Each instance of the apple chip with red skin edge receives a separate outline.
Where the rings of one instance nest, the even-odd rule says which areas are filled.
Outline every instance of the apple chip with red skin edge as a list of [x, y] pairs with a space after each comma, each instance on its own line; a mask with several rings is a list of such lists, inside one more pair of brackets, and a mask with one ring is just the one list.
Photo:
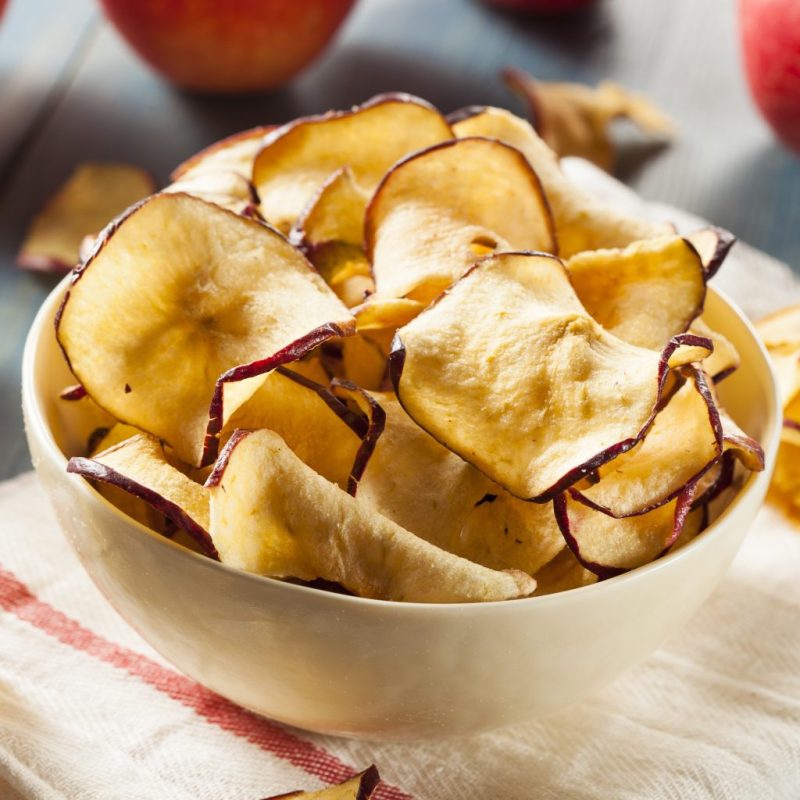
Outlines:
[[264, 217], [281, 231], [288, 232], [303, 211], [329, 177], [344, 166], [349, 167], [355, 184], [365, 193], [371, 194], [391, 165], [409, 153], [452, 138], [452, 131], [440, 112], [423, 100], [404, 94], [379, 95], [351, 110], [298, 119], [270, 133], [266, 138], [253, 166], [253, 180], [261, 200], [260, 210]]
[[68, 272], [78, 263], [81, 244], [84, 237], [97, 232], [112, 218], [153, 192], [156, 188], [152, 176], [141, 168], [122, 163], [86, 162], [78, 166], [32, 221], [17, 257], [17, 265], [25, 269], [48, 272]]
[[538, 177], [519, 150], [497, 140], [477, 137], [451, 140], [412, 155], [394, 165], [378, 187], [367, 210], [365, 222], [365, 248], [372, 267], [378, 294], [429, 302], [456, 280], [482, 255], [493, 250], [533, 250], [555, 253], [557, 249], [551, 214]]
[[220, 434], [221, 443], [226, 442], [236, 429], [245, 428], [253, 429], [266, 428], [278, 433], [298, 457], [316, 472], [343, 489], [347, 488], [366, 427], [366, 420], [356, 415], [334, 396], [328, 388], [285, 367], [279, 367], [266, 376], [260, 386], [228, 419]]
[[474, 107], [457, 112], [450, 116], [455, 134], [459, 137], [485, 136], [495, 138], [514, 146], [522, 152], [540, 179], [552, 211], [560, 257], [568, 258], [582, 251], [624, 247], [639, 240], [668, 235], [674, 232], [670, 225], [628, 217], [577, 187], [563, 174], [557, 156], [527, 122], [505, 110], [491, 107]]
[[626, 342], [651, 349], [661, 349], [673, 335], [684, 332], [703, 309], [706, 291], [704, 270], [699, 256], [691, 244], [679, 236], [635, 242], [624, 249], [589, 251], [574, 255], [565, 263], [576, 294], [588, 312], [609, 331]]
[[370, 395], [382, 407], [386, 418], [382, 434], [365, 466], [357, 491], [358, 499], [370, 505], [378, 512], [407, 530], [441, 548], [482, 564], [464, 550], [453, 549], [459, 544], [459, 533], [475, 506], [486, 493], [492, 490], [492, 484], [474, 467], [440, 444], [409, 418], [393, 394], [385, 392], [375, 392]]
[[208, 557], [217, 558], [217, 553], [209, 534], [209, 497], [207, 491], [169, 463], [160, 442], [155, 438], [146, 434], [141, 434], [124, 439], [121, 443], [90, 458], [74, 457], [68, 462], [67, 471], [79, 474], [91, 480], [104, 482], [121, 489], [146, 502], [195, 539]]
[[715, 384], [732, 374], [738, 367], [740, 363], [740, 357], [734, 346], [725, 336], [709, 327], [702, 317], [698, 317], [692, 324], [690, 332], [710, 340], [713, 345], [713, 352], [703, 360], [703, 369], [712, 379]]
[[687, 484], [697, 480], [723, 452], [723, 425], [705, 376], [700, 369], [687, 367], [689, 374], [685, 383], [669, 400], [665, 408], [659, 412], [646, 436], [632, 449], [599, 468], [599, 482], [585, 488], [571, 490], [572, 498], [608, 515], [619, 518], [646, 513], [675, 498]]
[[722, 442], [723, 454], [729, 454], [736, 459], [747, 469], [754, 472], [763, 471], [765, 464], [765, 458], [763, 449], [759, 443], [751, 437], [747, 435], [727, 413], [724, 409], [718, 408], [722, 430]]
[[690, 512], [697, 488], [689, 483], [675, 499], [644, 514], [616, 519], [577, 501], [570, 490], [554, 498], [553, 505], [556, 519], [569, 549], [584, 568], [597, 575], [601, 580], [613, 577], [651, 562], [668, 551], [681, 534], [687, 524], [701, 528], [703, 516], [700, 512]]
[[713, 277], [726, 258], [728, 253], [736, 241], [736, 237], [727, 230], [714, 226], [709, 226], [686, 235], [685, 237], [698, 253], [702, 263], [707, 281]]
[[210, 145], [189, 158], [174, 169], [170, 176], [171, 181], [178, 181], [189, 176], [211, 171], [231, 170], [240, 174], [250, 181], [252, 175], [253, 163], [266, 135], [274, 130], [276, 126], [258, 126], [229, 136]]
[[75, 375], [95, 401], [118, 420], [135, 426], [168, 442], [182, 460], [197, 467], [214, 460], [218, 434], [225, 421], [260, 385], [260, 376], [282, 364], [297, 360], [329, 337], [351, 335], [355, 326], [353, 318], [300, 253], [269, 227], [186, 194], [160, 194], [142, 203], [106, 229], [92, 257], [75, 274], [57, 318], [57, 338]]
[[235, 213], [250, 216], [257, 215], [258, 198], [250, 181], [239, 173], [231, 170], [215, 170], [188, 174], [161, 190], [166, 193], [184, 193], [200, 198], [228, 209]]
[[645, 434], [654, 420], [669, 373], [668, 361], [681, 344], [676, 336], [661, 353], [633, 346], [614, 337], [588, 315], [575, 295], [563, 264], [553, 256], [527, 253], [505, 253], [483, 260], [418, 317], [397, 332], [389, 360], [395, 391], [408, 414], [433, 436], [520, 499], [546, 500], [634, 446]]
[[264, 799], [265, 800], [371, 800], [378, 786], [380, 779], [377, 768], [373, 765], [364, 771], [342, 783], [316, 791], [295, 791]]
[[443, 551], [409, 532], [312, 471], [270, 430], [253, 431], [239, 431], [231, 437], [206, 484], [211, 494], [211, 535], [223, 563], [265, 576], [309, 580], [320, 578], [337, 583], [361, 597], [412, 602], [462, 602], [504, 600], [532, 594], [536, 583], [524, 573], [493, 571]]

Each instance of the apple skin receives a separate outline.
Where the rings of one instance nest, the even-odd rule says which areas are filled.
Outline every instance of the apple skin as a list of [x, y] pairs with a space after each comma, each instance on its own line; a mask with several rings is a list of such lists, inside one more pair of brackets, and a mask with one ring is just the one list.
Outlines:
[[555, 14], [573, 12], [594, 5], [598, 0], [483, 0], [487, 4], [506, 10], [537, 14]]
[[800, 153], [800, 4], [794, 0], [741, 0], [739, 10], [742, 47], [746, 72], [754, 99], [760, 110], [779, 138], [795, 152]]
[[347, 15], [355, 0], [238, 0], [231, 2], [216, 0], [100, 0], [107, 16], [135, 51], [169, 81], [185, 89], [218, 93], [239, 93], [265, 91], [285, 84], [320, 54]]

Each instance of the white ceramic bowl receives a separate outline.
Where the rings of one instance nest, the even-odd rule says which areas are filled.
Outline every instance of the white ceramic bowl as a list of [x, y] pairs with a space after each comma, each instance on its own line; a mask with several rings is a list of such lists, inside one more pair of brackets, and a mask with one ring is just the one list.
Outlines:
[[710, 290], [705, 318], [732, 341], [742, 356], [742, 367], [719, 386], [723, 402], [745, 431], [759, 438], [766, 450], [766, 471], [752, 476], [732, 503], [708, 529], [684, 549], [637, 570], [599, 584], [554, 595], [500, 603], [444, 605], [390, 603], [338, 595], [247, 574], [191, 553], [124, 516], [79, 477], [65, 473], [66, 457], [81, 452], [93, 420], [74, 422], [75, 408], [56, 397], [71, 380], [53, 334], [53, 316], [66, 286], [62, 283], [45, 302], [30, 331], [23, 362], [23, 404], [32, 459], [67, 536], [93, 580], [119, 613], [153, 646], [183, 672], [222, 695], [258, 713], [311, 731], [377, 739], [406, 739], [468, 734], [527, 719], [578, 701], [608, 683], [679, 629], [714, 589], [733, 558], [765, 495], [777, 451], [780, 415], [775, 384], [765, 352], [741, 312]]

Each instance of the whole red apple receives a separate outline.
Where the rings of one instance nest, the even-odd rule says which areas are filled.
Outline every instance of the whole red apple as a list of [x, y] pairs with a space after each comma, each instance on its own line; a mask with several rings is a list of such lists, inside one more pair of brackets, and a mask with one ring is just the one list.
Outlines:
[[593, 5], [597, 0], [483, 0], [489, 5], [514, 11], [545, 14], [552, 14], [575, 11]]
[[745, 66], [752, 93], [762, 113], [780, 138], [795, 151], [800, 152], [800, 2], [796, 0], [740, 0], [740, 27]]
[[188, 89], [226, 93], [262, 91], [283, 85], [318, 56], [347, 15], [355, 0], [135, 0], [101, 0], [107, 15], [139, 55], [171, 82]]

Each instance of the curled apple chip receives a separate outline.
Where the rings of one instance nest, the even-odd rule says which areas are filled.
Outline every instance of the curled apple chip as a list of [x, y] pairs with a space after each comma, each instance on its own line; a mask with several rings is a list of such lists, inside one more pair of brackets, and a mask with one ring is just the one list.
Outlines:
[[380, 184], [368, 208], [365, 224], [365, 244], [379, 294], [429, 302], [456, 280], [481, 256], [496, 250], [535, 250], [554, 253], [557, 248], [550, 211], [538, 178], [521, 153], [507, 144], [491, 139], [476, 137], [448, 141], [412, 155], [395, 165]]
[[360, 305], [374, 290], [375, 286], [371, 274], [369, 263], [361, 246], [339, 241], [327, 241], [305, 250], [307, 256], [337, 296], [349, 307]]
[[381, 780], [377, 769], [374, 765], [345, 782], [316, 791], [296, 791], [264, 799], [267, 800], [371, 800]]
[[141, 168], [121, 163], [87, 162], [78, 166], [61, 187], [32, 221], [17, 257], [18, 266], [31, 270], [51, 272], [67, 272], [78, 263], [80, 245], [85, 236], [96, 233], [111, 219], [155, 190], [153, 178]]
[[287, 233], [329, 176], [344, 167], [349, 167], [354, 181], [363, 192], [371, 194], [392, 164], [409, 153], [452, 138], [452, 131], [442, 115], [425, 101], [405, 94], [378, 95], [366, 103], [351, 110], [298, 119], [270, 133], [265, 140], [253, 166], [253, 180], [261, 200], [261, 212], [267, 221]]
[[690, 513], [696, 487], [690, 483], [675, 499], [644, 514], [617, 519], [583, 504], [566, 492], [554, 499], [553, 504], [556, 518], [568, 547], [582, 566], [602, 579], [609, 578], [651, 562], [669, 550], [688, 524], [700, 528], [703, 517], [700, 513]]
[[207, 483], [211, 497], [211, 536], [223, 562], [261, 575], [309, 580], [320, 578], [338, 583], [362, 597], [413, 602], [466, 602], [510, 599], [532, 594], [536, 583], [524, 573], [492, 571], [444, 551], [410, 533], [309, 469], [272, 431], [262, 430], [254, 432], [240, 431], [232, 435]]
[[717, 331], [712, 330], [702, 318], [698, 317], [692, 324], [690, 331], [711, 341], [713, 345], [713, 351], [707, 358], [703, 359], [703, 368], [711, 377], [714, 383], [718, 383], [737, 369], [740, 362], [739, 354], [734, 346], [727, 338]]
[[645, 513], [673, 499], [691, 482], [697, 480], [723, 451], [723, 428], [720, 416], [704, 374], [698, 369], [693, 369], [683, 386], [670, 398], [665, 408], [659, 412], [646, 436], [632, 449], [598, 469], [599, 482], [585, 488], [570, 490], [573, 498], [613, 517], [623, 517]]
[[118, 420], [135, 426], [168, 442], [184, 462], [199, 466], [214, 459], [218, 434], [227, 417], [260, 386], [260, 376], [282, 364], [299, 359], [327, 338], [352, 334], [355, 320], [297, 250], [267, 226], [185, 194], [160, 194], [144, 202], [107, 228], [91, 258], [75, 274], [57, 318], [57, 337], [75, 375], [96, 402]]
[[195, 539], [207, 555], [216, 559], [217, 554], [209, 534], [209, 499], [207, 491], [169, 463], [160, 441], [144, 433], [125, 439], [120, 443], [90, 458], [72, 457], [66, 471], [79, 474], [91, 480], [107, 483], [143, 500]]
[[188, 174], [167, 186], [163, 191], [167, 193], [185, 193], [219, 205], [236, 213], [251, 216], [255, 213], [258, 203], [258, 198], [250, 181], [239, 173], [231, 170], [215, 170]]
[[433, 305], [397, 332], [389, 363], [398, 398], [410, 416], [429, 433], [519, 498], [546, 500], [635, 445], [652, 425], [669, 371], [667, 361], [679, 345], [674, 339], [662, 353], [630, 345], [611, 335], [585, 312], [572, 288], [566, 271], [559, 259], [541, 254], [503, 253], [480, 262]]
[[200, 151], [182, 163], [170, 175], [171, 181], [177, 181], [192, 175], [220, 170], [237, 172], [249, 180], [252, 176], [254, 159], [261, 148], [264, 137], [276, 126], [260, 126], [231, 135], [216, 142]]
[[664, 236], [673, 233], [671, 226], [626, 216], [602, 201], [586, 193], [570, 181], [561, 170], [557, 156], [527, 122], [505, 110], [491, 107], [476, 107], [458, 112], [451, 117], [454, 132], [459, 137], [483, 136], [496, 138], [513, 146], [522, 152], [540, 179], [552, 211], [560, 257], [568, 258], [582, 251], [624, 247], [638, 240]]
[[684, 332], [703, 309], [706, 291], [705, 275], [701, 260], [693, 246], [683, 238], [675, 236], [635, 242], [624, 249], [589, 251], [578, 254], [569, 259], [566, 264], [576, 294], [588, 312], [609, 331], [626, 342], [651, 349], [661, 349], [673, 335]]
[[689, 234], [685, 237], [695, 249], [700, 257], [706, 276], [706, 281], [714, 276], [724, 261], [729, 251], [736, 241], [736, 237], [726, 230], [715, 226], [709, 226]]
[[359, 331], [395, 329], [406, 324], [416, 317], [426, 307], [423, 302], [406, 298], [394, 298], [373, 294], [366, 298], [364, 302], [350, 309], [352, 310]]
[[643, 96], [629, 92], [612, 81], [603, 81], [595, 88], [575, 83], [539, 81], [519, 69], [507, 69], [502, 73], [506, 84], [529, 104], [531, 115], [538, 133], [559, 156], [578, 156], [593, 162], [610, 173], [615, 165], [615, 148], [611, 133], [611, 123], [618, 118], [628, 119], [645, 133], [664, 141], [674, 134], [674, 126], [664, 113]]

